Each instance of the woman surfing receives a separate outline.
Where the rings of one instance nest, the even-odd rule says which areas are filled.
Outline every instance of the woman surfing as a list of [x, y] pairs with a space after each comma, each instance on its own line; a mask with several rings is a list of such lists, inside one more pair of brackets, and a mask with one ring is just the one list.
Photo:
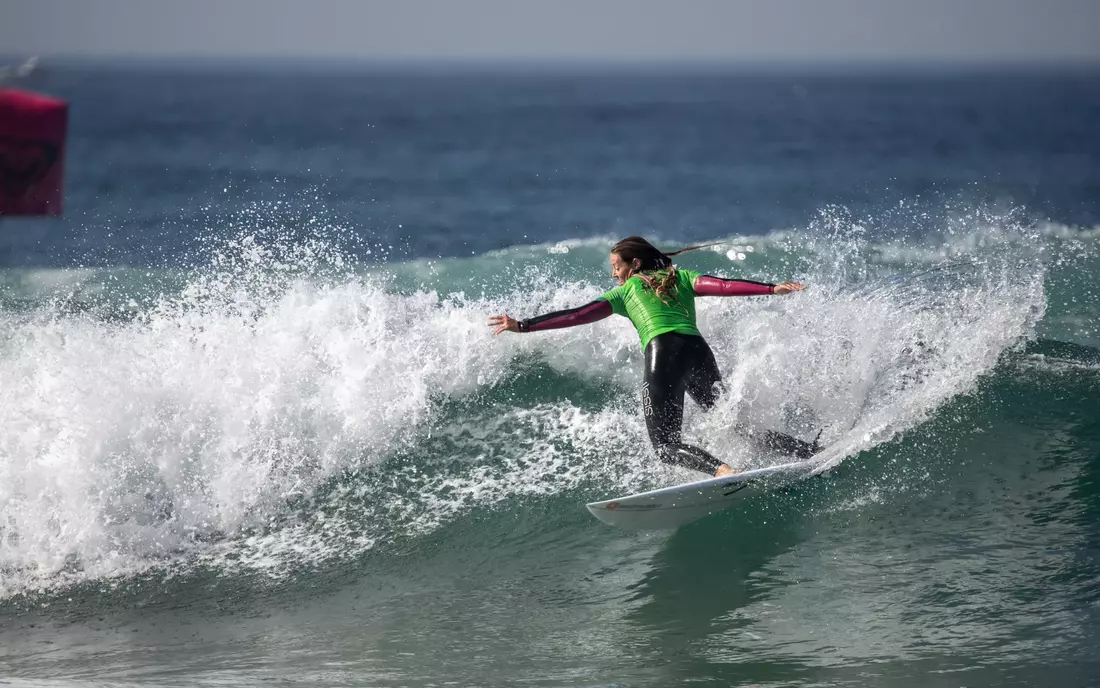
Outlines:
[[[620, 285], [586, 305], [518, 321], [506, 314], [490, 317], [489, 324], [496, 334], [508, 332], [526, 333], [588, 324], [616, 314], [627, 317], [638, 330], [645, 359], [642, 392], [642, 406], [649, 436], [659, 459], [665, 463], [700, 471], [719, 477], [735, 473], [731, 467], [700, 448], [683, 443], [681, 437], [685, 391], [703, 408], [712, 409], [720, 393], [721, 376], [710, 347], [697, 329], [694, 302], [696, 296], [733, 296], [784, 295], [806, 288], [792, 281], [779, 284], [724, 279], [674, 267], [671, 256], [714, 244], [691, 246], [666, 255], [640, 236], [632, 236], [619, 241], [610, 252], [611, 273]], [[806, 458], [817, 450], [818, 446], [769, 430], [764, 439], [773, 448]]]

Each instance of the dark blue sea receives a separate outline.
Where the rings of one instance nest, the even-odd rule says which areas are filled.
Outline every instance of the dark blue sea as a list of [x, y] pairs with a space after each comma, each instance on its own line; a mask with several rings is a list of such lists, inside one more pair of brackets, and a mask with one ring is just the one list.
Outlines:
[[[70, 101], [65, 216], [48, 220], [0, 218], [0, 683], [18, 686], [968, 686], [1100, 686], [1100, 68], [1072, 67], [372, 64], [44, 62], [19, 85]], [[687, 406], [684, 435], [740, 469], [787, 461], [746, 444], [734, 426], [777, 430], [826, 444], [805, 480], [672, 531], [627, 531], [596, 522], [583, 504], [702, 477], [655, 461], [638, 405], [642, 359], [636, 333], [622, 317], [551, 333], [491, 335], [486, 320], [498, 312], [525, 317], [585, 303], [612, 287], [607, 254], [617, 239], [637, 233], [669, 251], [697, 242], [721, 243], [676, 257], [679, 266], [715, 275], [809, 285], [791, 296], [699, 300], [699, 325], [715, 352], [727, 389], [713, 411]]]

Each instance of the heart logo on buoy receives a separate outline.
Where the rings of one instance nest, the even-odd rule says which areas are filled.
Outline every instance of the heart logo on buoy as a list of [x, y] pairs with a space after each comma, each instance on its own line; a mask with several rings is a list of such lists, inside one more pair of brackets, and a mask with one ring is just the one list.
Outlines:
[[20, 198], [35, 184], [42, 180], [58, 160], [58, 147], [49, 142], [37, 140], [23, 140], [0, 137], [0, 189], [7, 197]]

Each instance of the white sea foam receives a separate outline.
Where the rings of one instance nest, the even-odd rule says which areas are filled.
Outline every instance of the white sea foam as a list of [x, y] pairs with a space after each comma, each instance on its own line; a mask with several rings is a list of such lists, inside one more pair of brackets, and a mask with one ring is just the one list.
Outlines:
[[[466, 511], [528, 494], [555, 494], [595, 482], [607, 491], [628, 491], [688, 477], [653, 461], [642, 421], [630, 400], [641, 376], [637, 334], [620, 317], [588, 327], [524, 336], [490, 335], [486, 316], [501, 311], [525, 315], [582, 304], [609, 288], [604, 273], [569, 281], [533, 259], [537, 255], [596, 263], [576, 246], [605, 251], [603, 239], [499, 252], [463, 269], [467, 272], [511, 270], [515, 277], [481, 293], [445, 291], [429, 271], [414, 288], [397, 289], [386, 268], [358, 271], [313, 245], [274, 249], [245, 240], [227, 249], [210, 270], [196, 273], [183, 291], [123, 322], [60, 312], [48, 304], [29, 314], [0, 313], [0, 585], [0, 596], [164, 567], [199, 565], [283, 572], [298, 564], [356, 555], [396, 532], [421, 533], [458, 518]], [[724, 372], [727, 392], [710, 414], [688, 405], [684, 435], [740, 467], [762, 460], [733, 428], [738, 423], [811, 437], [819, 428], [830, 447], [819, 457], [822, 470], [926, 420], [948, 400], [973, 388], [1005, 351], [1031, 336], [1045, 308], [1042, 263], [972, 245], [966, 278], [860, 283], [873, 251], [858, 231], [815, 229], [799, 246], [797, 237], [738, 240], [738, 264], [804, 267], [811, 290], [787, 298], [699, 300], [699, 320]], [[594, 410], [552, 395], [525, 405], [494, 397], [534, 360], [557, 376], [584, 380], [600, 391], [605, 407]], [[706, 252], [712, 261], [726, 258], [725, 250]]]

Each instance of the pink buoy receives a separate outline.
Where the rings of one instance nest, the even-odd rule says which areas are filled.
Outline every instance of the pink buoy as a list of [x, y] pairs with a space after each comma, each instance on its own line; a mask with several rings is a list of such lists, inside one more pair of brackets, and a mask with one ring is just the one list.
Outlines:
[[39, 216], [60, 215], [62, 211], [63, 189], [63, 162], [67, 127], [68, 105], [65, 101], [35, 93], [3, 87], [0, 91], [0, 216]]

